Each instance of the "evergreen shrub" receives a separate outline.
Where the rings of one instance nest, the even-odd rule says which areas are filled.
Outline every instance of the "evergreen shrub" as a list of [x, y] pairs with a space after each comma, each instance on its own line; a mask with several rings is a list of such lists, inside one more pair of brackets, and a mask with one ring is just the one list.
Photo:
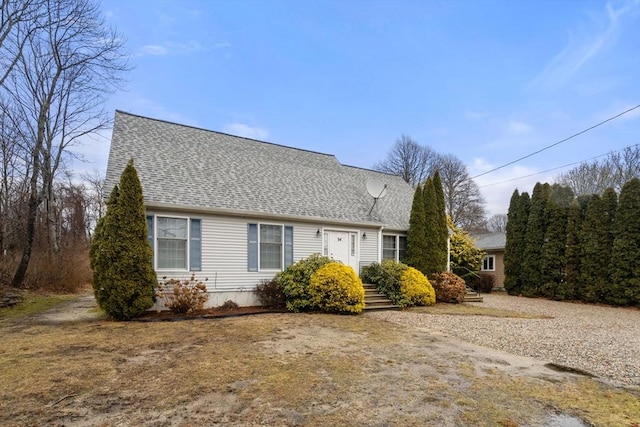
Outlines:
[[426, 306], [434, 304], [436, 300], [434, 289], [425, 276], [418, 270], [412, 267], [408, 267], [402, 274], [400, 278], [400, 288], [403, 298], [406, 302], [405, 306], [410, 306], [417, 305]]
[[93, 283], [95, 297], [100, 307], [111, 317], [117, 320], [132, 320], [154, 305], [157, 279], [152, 263], [153, 255], [148, 240], [146, 217], [142, 187], [132, 160], [130, 160], [122, 173], [119, 184], [111, 193], [105, 216], [99, 224], [90, 250], [91, 266], [94, 270]]
[[363, 267], [362, 272], [362, 281], [376, 286], [377, 291], [386, 296], [396, 305], [403, 307], [407, 304], [403, 298], [400, 285], [400, 279], [403, 272], [409, 267], [405, 264], [389, 260], [383, 260], [382, 263], [373, 263], [368, 266]]
[[279, 286], [286, 302], [286, 306], [289, 311], [297, 312], [311, 308], [309, 297], [308, 289], [311, 277], [319, 268], [333, 261], [327, 257], [317, 254], [313, 254], [309, 257], [301, 260], [291, 265], [275, 276], [274, 280]]
[[364, 289], [360, 279], [351, 267], [335, 262], [331, 262], [318, 269], [311, 277], [308, 290], [311, 306], [316, 307], [324, 311], [340, 313], [359, 313], [363, 310], [365, 305], [364, 298]]
[[465, 280], [453, 273], [447, 272], [433, 274], [430, 278], [430, 282], [434, 289], [436, 297], [436, 302], [460, 303], [463, 302], [467, 291]]

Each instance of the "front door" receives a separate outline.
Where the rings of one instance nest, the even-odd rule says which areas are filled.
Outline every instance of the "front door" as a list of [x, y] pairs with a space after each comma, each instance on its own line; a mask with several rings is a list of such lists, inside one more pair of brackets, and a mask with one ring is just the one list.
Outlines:
[[346, 265], [350, 265], [358, 273], [357, 244], [357, 233], [340, 231], [329, 231], [325, 234], [327, 235], [325, 252], [329, 258], [339, 261]]

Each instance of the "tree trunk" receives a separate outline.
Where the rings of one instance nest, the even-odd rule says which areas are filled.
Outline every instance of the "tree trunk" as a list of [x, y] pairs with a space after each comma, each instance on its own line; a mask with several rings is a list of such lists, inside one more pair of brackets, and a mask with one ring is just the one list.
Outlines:
[[22, 285], [29, 263], [32, 251], [35, 233], [35, 227], [39, 202], [37, 183], [38, 174], [34, 171], [31, 181], [31, 191], [28, 208], [25, 246], [22, 257], [13, 278], [12, 283], [12, 287], [19, 287]]

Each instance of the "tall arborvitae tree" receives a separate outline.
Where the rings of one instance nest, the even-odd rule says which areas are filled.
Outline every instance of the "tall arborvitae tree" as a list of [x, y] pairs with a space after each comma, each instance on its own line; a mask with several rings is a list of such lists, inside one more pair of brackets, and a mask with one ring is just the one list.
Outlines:
[[567, 235], [566, 232], [567, 224], [568, 208], [554, 201], [550, 201], [547, 210], [549, 223], [546, 231], [545, 238], [540, 265], [541, 269], [541, 292], [542, 296], [553, 299], [562, 300], [566, 298], [566, 291], [563, 283], [564, 279], [564, 272], [566, 261], [566, 253], [565, 255]]
[[605, 209], [602, 198], [598, 195], [593, 195], [589, 201], [582, 225], [580, 238], [582, 251], [581, 256], [581, 292], [582, 300], [589, 302], [598, 302], [602, 301], [607, 290], [608, 284], [608, 270], [610, 258], [609, 233], [607, 229]]
[[99, 254], [93, 255], [97, 261], [94, 272], [98, 281], [94, 286], [100, 286], [96, 291], [96, 298], [101, 306], [110, 317], [120, 320], [129, 320], [141, 314], [154, 305], [157, 278], [152, 264], [152, 251], [148, 243], [147, 225], [141, 184], [131, 159], [121, 175], [117, 202], [108, 206], [101, 232], [102, 236], [96, 250]]
[[429, 276], [435, 273], [445, 271], [437, 267], [438, 258], [440, 255], [438, 246], [437, 235], [438, 231], [437, 224], [438, 209], [436, 195], [431, 177], [429, 177], [424, 184], [423, 191], [423, 200], [425, 209], [425, 233], [426, 251], [424, 259], [426, 271], [422, 271], [425, 275]]
[[614, 240], [610, 266], [611, 278], [611, 284], [609, 301], [619, 305], [633, 305], [640, 306], [640, 214], [640, 182], [639, 178], [634, 178], [624, 185], [620, 193], [619, 201], [614, 224]]
[[114, 245], [107, 244], [107, 240], [106, 233], [111, 233], [114, 228], [113, 223], [119, 197], [119, 186], [116, 184], [110, 194], [107, 204], [107, 209], [105, 215], [98, 219], [89, 251], [90, 265], [93, 271], [93, 278], [92, 283], [96, 300], [99, 306], [102, 308], [106, 301], [105, 286], [106, 274], [109, 270], [109, 266], [115, 256], [113, 252], [116, 249]]
[[435, 171], [433, 178], [433, 184], [437, 206], [436, 227], [435, 235], [432, 237], [436, 242], [436, 246], [438, 253], [436, 260], [434, 260], [434, 267], [438, 273], [446, 270], [448, 253], [447, 248], [447, 243], [449, 235], [449, 230], [447, 224], [446, 208], [444, 191], [439, 171]]
[[505, 279], [504, 286], [508, 293], [513, 294], [520, 294], [523, 280], [522, 275], [522, 266], [524, 254], [526, 229], [528, 220], [530, 200], [527, 192], [523, 192], [520, 196], [518, 190], [515, 190], [511, 198], [507, 216], [506, 235], [506, 241], [504, 259]]
[[531, 199], [531, 204], [525, 237], [525, 247], [522, 267], [523, 269], [523, 285], [521, 291], [524, 296], [535, 296], [540, 295], [540, 288], [542, 284], [543, 278], [541, 274], [541, 260], [545, 236], [548, 225], [547, 207], [550, 194], [550, 186], [546, 182], [545, 184], [537, 183], [534, 187]]
[[582, 225], [583, 212], [581, 207], [576, 199], [569, 209], [566, 231], [565, 262], [564, 281], [558, 288], [558, 294], [564, 294], [564, 299], [571, 300], [580, 299], [580, 283], [581, 255], [580, 232]]
[[407, 247], [404, 262], [409, 265], [425, 273], [428, 269], [425, 261], [425, 255], [427, 252], [427, 247], [425, 235], [425, 216], [423, 196], [423, 190], [418, 183], [415, 192], [410, 217], [410, 221], [409, 228], [407, 232]]

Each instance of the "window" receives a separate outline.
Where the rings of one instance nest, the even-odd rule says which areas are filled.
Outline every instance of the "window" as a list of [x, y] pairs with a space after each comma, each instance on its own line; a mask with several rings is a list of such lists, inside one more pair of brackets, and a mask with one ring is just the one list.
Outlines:
[[281, 269], [282, 263], [282, 226], [264, 225], [260, 225], [260, 239], [259, 243], [260, 251], [260, 269]]
[[399, 250], [398, 255], [398, 261], [402, 262], [405, 258], [407, 245], [407, 240], [406, 236], [398, 236], [398, 246]]
[[403, 261], [405, 257], [406, 251], [406, 236], [394, 235], [383, 235], [383, 239], [382, 258], [397, 261]]
[[495, 256], [493, 255], [488, 255], [484, 257], [482, 266], [482, 270], [485, 271], [495, 271]]
[[396, 236], [383, 235], [383, 248], [382, 252], [383, 254], [382, 258], [385, 259], [396, 260]]
[[351, 257], [355, 257], [356, 255], [356, 234], [352, 233], [350, 235], [350, 247]]
[[269, 270], [283, 270], [283, 264], [285, 268], [293, 263], [293, 227], [287, 226], [264, 224], [248, 224], [248, 271]]
[[197, 271], [201, 270], [201, 219], [185, 218], [148, 215], [147, 219], [148, 237], [149, 243], [154, 252], [154, 264], [157, 270], [186, 270]]

